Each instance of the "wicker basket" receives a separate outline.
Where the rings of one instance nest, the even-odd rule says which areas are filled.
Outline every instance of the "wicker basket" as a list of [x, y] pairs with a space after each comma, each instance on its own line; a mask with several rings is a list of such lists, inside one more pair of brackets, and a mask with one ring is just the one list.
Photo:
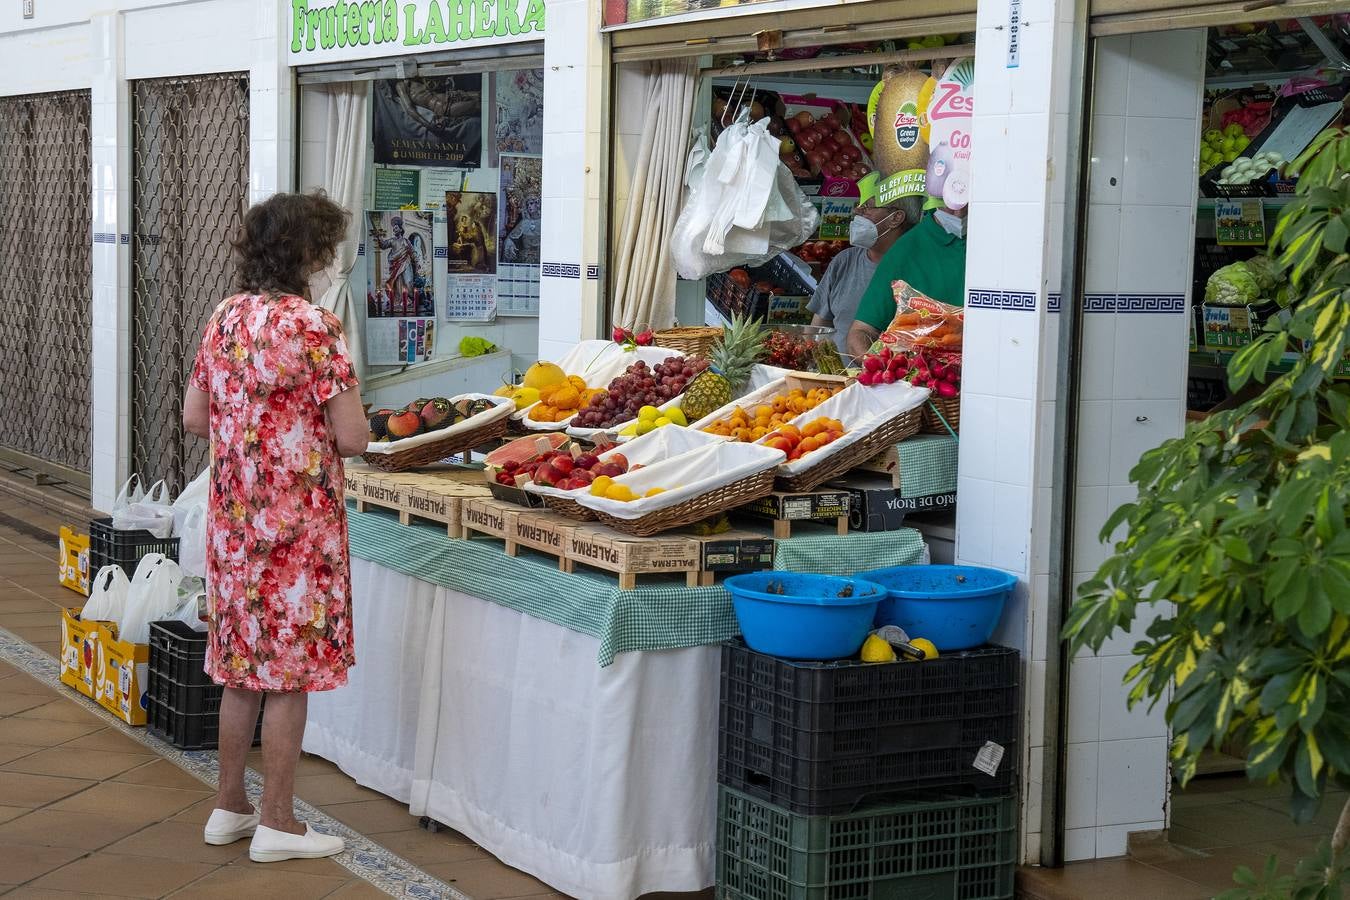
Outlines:
[[446, 435], [443, 439], [422, 443], [415, 447], [390, 453], [363, 453], [363, 459], [372, 467], [388, 472], [398, 472], [433, 464], [455, 454], [479, 448], [489, 441], [508, 435], [510, 415], [505, 415], [474, 428]]
[[780, 489], [797, 493], [810, 491], [821, 484], [867, 462], [901, 441], [915, 434], [920, 430], [923, 413], [919, 407], [904, 412], [885, 422], [865, 437], [837, 452], [829, 455], [819, 463], [791, 476], [781, 476], [776, 479]]
[[542, 499], [546, 507], [555, 513], [569, 519], [586, 522], [591, 521], [596, 521], [598, 517], [597, 513], [577, 503], [574, 499], [555, 496], [541, 493], [536, 495]]
[[[923, 408], [923, 432], [947, 435], [952, 432], [959, 433], [960, 409], [960, 398], [943, 398], [931, 397], [929, 401]], [[943, 419], [947, 424], [943, 425]], [[950, 433], [947, 426], [950, 425]]]
[[713, 346], [723, 333], [722, 327], [698, 326], [696, 327], [678, 327], [655, 332], [653, 342], [657, 346], [679, 352], [683, 355], [706, 359]]
[[653, 512], [636, 519], [622, 519], [599, 511], [596, 516], [603, 523], [623, 533], [644, 537], [697, 522], [751, 502], [772, 492], [774, 487], [774, 469], [768, 469], [715, 489], [674, 506]]

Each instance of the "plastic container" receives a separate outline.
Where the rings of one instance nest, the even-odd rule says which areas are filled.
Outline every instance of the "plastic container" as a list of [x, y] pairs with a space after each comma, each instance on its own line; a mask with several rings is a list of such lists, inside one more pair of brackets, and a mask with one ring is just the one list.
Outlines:
[[853, 656], [857, 653], [869, 631], [885, 590], [876, 584], [861, 579], [779, 571], [766, 571], [732, 576], [723, 583], [731, 595], [736, 615], [747, 644], [760, 652], [792, 659], [823, 660]]
[[[1020, 655], [1013, 648], [991, 647], [943, 655], [932, 661], [871, 664], [854, 661], [827, 663], [793, 662], [758, 653], [736, 640], [723, 644], [722, 655], [718, 777], [722, 784], [801, 814], [845, 813], [878, 796], [914, 792], [1003, 793], [1013, 788], [1018, 751]], [[990, 742], [1003, 752], [994, 769], [974, 767], [980, 753]]]
[[[187, 750], [214, 749], [218, 744], [218, 718], [223, 689], [211, 680], [204, 670], [207, 636], [178, 621], [151, 622], [147, 696], [147, 726], [154, 733], [176, 747]], [[253, 742], [258, 743], [261, 737], [261, 714]]]
[[90, 526], [89, 569], [91, 576], [99, 571], [104, 565], [117, 564], [131, 577], [142, 557], [150, 553], [160, 553], [176, 562], [178, 556], [179, 538], [159, 538], [145, 529], [121, 530], [113, 528], [111, 517], [91, 520]]
[[998, 798], [954, 798], [876, 807], [847, 816], [801, 816], [725, 787], [720, 787], [717, 844], [717, 897], [735, 900], [894, 900], [901, 897], [928, 900], [999, 900], [1013, 897], [1016, 857], [1016, 799], [1011, 795]]
[[921, 566], [901, 566], [859, 573], [856, 577], [868, 579], [884, 586], [888, 596], [878, 606], [874, 625], [898, 625], [914, 638], [922, 637], [932, 641], [941, 653], [972, 648], [988, 643], [1001, 617], [1006, 601], [1011, 595], [1017, 580], [1015, 576], [999, 570], [972, 566], [925, 565]]

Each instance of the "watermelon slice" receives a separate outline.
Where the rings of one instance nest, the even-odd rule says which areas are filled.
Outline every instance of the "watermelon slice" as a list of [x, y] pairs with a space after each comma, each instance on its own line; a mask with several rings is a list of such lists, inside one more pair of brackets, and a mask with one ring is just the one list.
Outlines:
[[522, 464], [551, 451], [560, 449], [569, 442], [569, 438], [562, 432], [547, 432], [516, 439], [489, 453], [484, 459], [484, 465], [490, 469], [503, 467], [509, 460]]

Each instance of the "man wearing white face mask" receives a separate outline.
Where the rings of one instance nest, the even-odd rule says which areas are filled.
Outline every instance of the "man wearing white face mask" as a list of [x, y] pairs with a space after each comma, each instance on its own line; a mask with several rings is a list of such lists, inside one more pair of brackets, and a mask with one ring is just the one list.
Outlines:
[[891, 284], [900, 279], [928, 297], [953, 306], [963, 306], [965, 297], [966, 223], [967, 208], [956, 210], [940, 208], [927, 215], [895, 242], [877, 265], [876, 271], [860, 302], [846, 341], [847, 352], [854, 357], [863, 355], [893, 319], [897, 309]]
[[917, 222], [922, 213], [922, 204], [918, 197], [901, 198], [884, 207], [875, 206], [875, 198], [868, 195], [870, 184], [859, 183], [865, 197], [856, 209], [850, 225], [849, 239], [851, 246], [834, 257], [823, 275], [808, 307], [813, 314], [812, 324], [823, 326], [833, 325], [835, 332], [833, 339], [840, 352], [847, 352], [847, 338], [861, 299], [870, 282], [880, 260], [900, 236]]

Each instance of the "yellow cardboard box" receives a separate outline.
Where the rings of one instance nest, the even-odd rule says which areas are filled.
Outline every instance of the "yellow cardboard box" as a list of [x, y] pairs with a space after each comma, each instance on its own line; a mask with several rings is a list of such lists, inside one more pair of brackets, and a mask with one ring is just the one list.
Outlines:
[[60, 680], [96, 702], [122, 721], [134, 726], [146, 725], [147, 713], [148, 661], [149, 645], [125, 642], [118, 639], [116, 623], [102, 621], [84, 622], [79, 617], [80, 608], [63, 609], [62, 620], [62, 644]]
[[149, 645], [120, 641], [117, 637], [117, 629], [115, 623], [103, 622], [100, 626], [104, 656], [102, 692], [96, 692], [95, 699], [116, 717], [133, 726], [145, 725], [147, 718], [148, 659]]
[[[98, 622], [84, 623], [79, 616], [82, 607], [62, 609], [62, 641], [60, 661], [60, 681], [85, 696], [94, 699], [96, 680], [101, 686], [102, 654], [100, 643], [100, 630]], [[101, 674], [95, 679], [95, 672]]]
[[62, 526], [59, 532], [59, 580], [62, 585], [88, 597], [90, 586], [89, 556], [90, 546], [90, 535], [77, 533], [68, 527]]

